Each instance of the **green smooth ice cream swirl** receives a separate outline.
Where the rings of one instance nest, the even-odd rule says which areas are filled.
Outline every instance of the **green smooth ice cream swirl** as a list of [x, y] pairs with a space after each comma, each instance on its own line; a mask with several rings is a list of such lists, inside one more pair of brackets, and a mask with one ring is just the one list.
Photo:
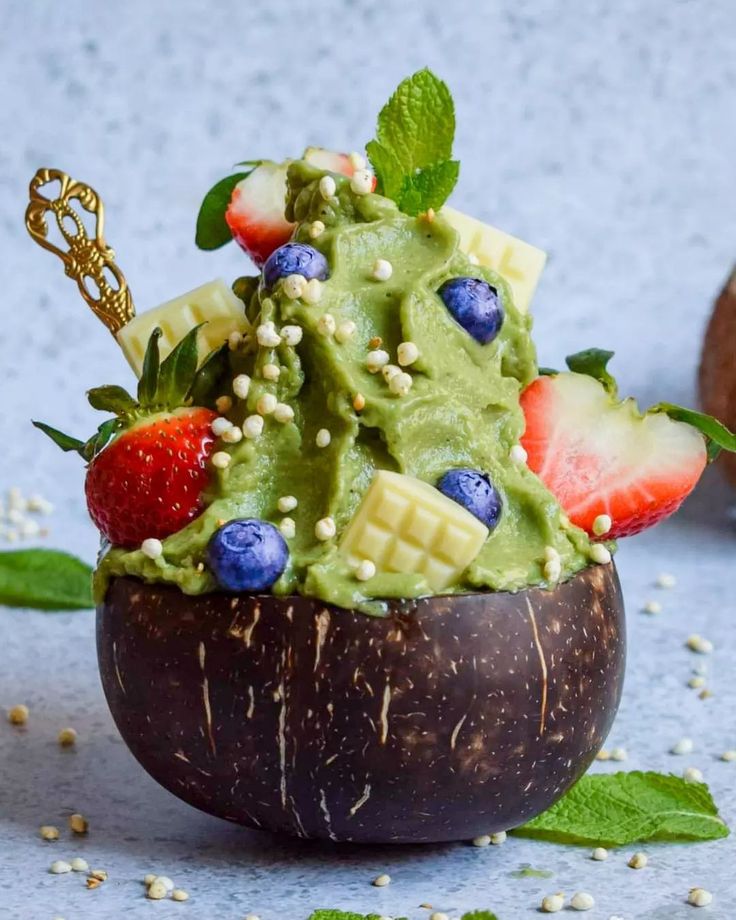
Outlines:
[[[408, 474], [434, 485], [450, 468], [467, 467], [486, 473], [504, 501], [501, 518], [474, 561], [448, 592], [516, 590], [544, 582], [545, 553], [558, 552], [563, 579], [588, 565], [590, 544], [585, 533], [568, 522], [554, 497], [525, 465], [509, 457], [525, 428], [519, 393], [538, 373], [528, 317], [516, 310], [508, 284], [495, 272], [471, 263], [459, 249], [457, 232], [440, 215], [407, 216], [389, 199], [375, 194], [355, 195], [347, 178], [333, 175], [337, 193], [325, 201], [318, 184], [325, 172], [301, 160], [289, 165], [287, 218], [297, 222], [294, 238], [322, 251], [331, 271], [317, 302], [289, 298], [282, 280], [269, 291], [260, 278], [239, 279], [233, 290], [244, 299], [253, 334], [243, 348], [229, 353], [231, 380], [243, 373], [253, 378], [247, 398], [234, 401], [226, 416], [237, 426], [255, 414], [264, 395], [294, 411], [266, 412], [260, 436], [217, 446], [231, 455], [230, 467], [215, 472], [205, 511], [187, 527], [164, 540], [162, 557], [153, 561], [138, 551], [110, 550], [101, 561], [97, 576], [99, 593], [112, 575], [133, 574], [147, 581], [174, 583], [191, 595], [218, 589], [205, 561], [208, 541], [221, 522], [250, 516], [280, 524], [279, 498], [293, 495], [299, 504], [287, 513], [295, 522], [286, 571], [274, 586], [276, 595], [298, 593], [370, 613], [382, 613], [381, 598], [412, 598], [433, 593], [422, 576], [380, 572], [364, 583], [358, 580], [337, 546], [378, 468]], [[436, 292], [446, 280], [460, 276], [480, 277], [498, 290], [506, 317], [498, 336], [488, 345], [479, 344], [454, 319]], [[394, 365], [401, 342], [415, 343], [420, 357], [403, 371], [411, 375], [412, 387], [404, 396], [393, 393], [382, 373], [371, 373], [366, 362], [370, 350], [385, 349]], [[259, 344], [256, 329], [271, 322], [277, 334], [286, 326], [299, 326], [303, 336], [282, 335], [279, 345]], [[324, 542], [314, 534], [317, 521], [333, 518], [337, 536]], [[372, 272], [377, 259], [389, 261], [393, 270], [389, 280], [377, 281]], [[266, 364], [279, 367], [277, 380], [263, 377]], [[329, 444], [318, 446], [317, 433], [329, 431]], [[325, 224], [319, 236], [310, 234], [314, 220]]]

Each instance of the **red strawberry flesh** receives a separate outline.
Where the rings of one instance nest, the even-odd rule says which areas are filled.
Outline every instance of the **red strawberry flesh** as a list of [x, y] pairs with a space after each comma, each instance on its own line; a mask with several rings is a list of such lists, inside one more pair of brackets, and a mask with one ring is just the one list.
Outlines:
[[238, 183], [233, 191], [225, 216], [234, 239], [259, 267], [271, 253], [290, 239], [295, 225], [287, 220], [284, 215], [286, 196], [286, 180], [287, 164], [264, 162], [253, 170], [245, 179]]
[[121, 434], [90, 462], [87, 472], [85, 489], [90, 516], [103, 535], [116, 546], [136, 547], [149, 537], [163, 539], [185, 526], [203, 510], [202, 494], [211, 480], [207, 462], [216, 441], [210, 426], [217, 414], [205, 408], [182, 409], [145, 418]]
[[597, 380], [582, 374], [562, 373], [555, 376], [539, 377], [528, 386], [520, 398], [526, 421], [526, 430], [521, 442], [528, 455], [528, 464], [555, 496], [571, 521], [592, 535], [595, 518], [605, 513], [612, 518], [612, 529], [603, 536], [608, 539], [637, 533], [673, 513], [695, 486], [707, 462], [704, 439], [696, 430], [661, 413], [641, 414], [632, 399], [617, 403]]

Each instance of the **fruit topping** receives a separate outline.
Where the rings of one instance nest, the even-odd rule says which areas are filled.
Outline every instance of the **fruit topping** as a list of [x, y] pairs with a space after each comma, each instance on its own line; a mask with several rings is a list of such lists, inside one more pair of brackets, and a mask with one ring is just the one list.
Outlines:
[[363, 560], [371, 561], [379, 572], [409, 573], [423, 576], [434, 591], [444, 590], [475, 558], [488, 535], [488, 530], [477, 518], [429, 484], [413, 477], [379, 469], [376, 473], [340, 544], [340, 550], [357, 569]]
[[322, 281], [328, 277], [329, 271], [327, 260], [323, 254], [308, 244], [297, 242], [289, 242], [279, 248], [270, 255], [263, 266], [263, 277], [266, 288], [272, 288], [278, 280], [293, 275], [297, 275], [309, 280], [315, 279]]
[[524, 241], [445, 205], [440, 214], [458, 232], [460, 248], [481, 265], [492, 269], [500, 274], [511, 287], [514, 304], [520, 312], [527, 313], [546, 261], [546, 253]]
[[228, 591], [260, 592], [270, 588], [285, 570], [289, 556], [287, 545], [281, 533], [273, 524], [255, 519], [241, 519], [227, 522], [214, 533], [208, 545], [208, 562], [221, 588]]
[[469, 277], [460, 277], [448, 280], [438, 290], [439, 295], [455, 320], [477, 341], [482, 344], [488, 344], [495, 339], [503, 323], [504, 315], [497, 290], [485, 281]]
[[303, 155], [303, 159], [319, 169], [325, 170], [350, 177], [352, 177], [357, 168], [350, 155], [344, 153], [340, 153], [319, 147], [310, 146], [305, 151]]
[[261, 266], [272, 252], [290, 239], [295, 225], [285, 219], [287, 163], [279, 164], [264, 160], [244, 179], [235, 186], [226, 212], [225, 218], [235, 240], [257, 265]]
[[610, 517], [611, 525], [604, 538], [611, 539], [637, 533], [673, 513], [695, 486], [707, 462], [706, 444], [701, 434], [691, 425], [671, 419], [666, 412], [656, 408], [642, 415], [633, 400], [618, 401], [607, 374], [608, 386], [588, 374], [566, 372], [537, 378], [522, 392], [521, 403], [526, 420], [526, 430], [520, 442], [528, 453], [528, 464], [555, 496], [572, 522], [596, 537], [596, 519], [603, 515]]
[[472, 514], [491, 530], [498, 524], [502, 509], [501, 497], [487, 476], [475, 470], [462, 468], [448, 471], [439, 480], [437, 487], [444, 495], [456, 502]]
[[104, 386], [89, 390], [88, 399], [93, 408], [114, 413], [114, 417], [102, 423], [94, 436], [84, 443], [41, 423], [33, 422], [66, 451], [77, 451], [88, 463], [85, 488], [89, 513], [101, 533], [114, 545], [136, 547], [149, 539], [162, 539], [181, 529], [204, 509], [203, 493], [209, 484], [211, 475], [208, 462], [216, 441], [211, 426], [218, 414], [210, 409], [191, 405], [195, 395], [201, 395], [203, 382], [211, 381], [213, 366], [219, 363], [222, 352], [217, 352], [197, 370], [198, 355], [197, 340], [199, 329], [195, 326], [163, 362], [159, 362], [158, 342], [162, 332], [158, 328], [153, 331], [147, 348], [136, 400], [120, 386]]
[[222, 346], [232, 333], [246, 334], [251, 330], [246, 318], [244, 304], [222, 279], [216, 279], [135, 317], [118, 332], [116, 337], [127, 360], [137, 376], [141, 374], [146, 347], [154, 328], [158, 327], [163, 331], [158, 345], [160, 356], [163, 360], [193, 327], [201, 325], [198, 337], [199, 357], [203, 358], [213, 350]]

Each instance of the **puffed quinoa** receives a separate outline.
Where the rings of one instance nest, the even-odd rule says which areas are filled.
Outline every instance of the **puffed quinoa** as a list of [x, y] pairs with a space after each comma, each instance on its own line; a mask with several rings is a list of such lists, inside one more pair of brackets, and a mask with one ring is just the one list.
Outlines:
[[357, 327], [354, 321], [344, 321], [337, 326], [334, 337], [338, 343], [343, 344], [354, 336]]
[[594, 535], [601, 536], [607, 533], [611, 530], [612, 520], [608, 514], [600, 514], [593, 520], [592, 528]]
[[283, 424], [293, 421], [295, 413], [292, 407], [284, 403], [278, 403], [274, 409], [273, 415], [275, 420], [280, 423]]
[[242, 333], [236, 330], [230, 333], [228, 337], [228, 344], [229, 350], [234, 351], [238, 349], [243, 341], [243, 337]]
[[646, 854], [642, 852], [635, 852], [629, 859], [627, 863], [628, 866], [633, 869], [643, 869], [648, 863], [648, 858]]
[[378, 281], [386, 281], [391, 278], [393, 271], [393, 266], [388, 260], [379, 258], [375, 262], [372, 269], [372, 278]]
[[685, 755], [690, 753], [694, 750], [694, 745], [692, 739], [685, 737], [683, 737], [674, 744], [669, 752], [675, 755]]
[[254, 440], [260, 437], [263, 431], [264, 425], [264, 421], [262, 415], [251, 415], [246, 418], [243, 423], [242, 428], [244, 436], [248, 439]]
[[358, 581], [367, 581], [374, 577], [376, 573], [376, 565], [370, 560], [367, 559], [360, 562], [355, 571], [355, 576]]
[[239, 443], [242, 439], [243, 433], [241, 429], [233, 425], [232, 427], [224, 432], [221, 439], [226, 443], [231, 444]]
[[89, 823], [80, 813], [75, 813], [69, 816], [68, 821], [69, 826], [73, 833], [81, 835], [86, 834], [89, 829]]
[[391, 878], [388, 874], [384, 873], [379, 875], [373, 880], [372, 884], [376, 887], [384, 887], [390, 884]]
[[156, 880], [162, 883], [168, 892], [171, 892], [174, 888], [174, 883], [169, 877], [163, 876], [157, 876]]
[[271, 381], [277, 381], [280, 376], [281, 370], [278, 365], [271, 363], [266, 363], [262, 369], [262, 375], [264, 379]]
[[53, 874], [65, 874], [72, 871], [72, 867], [69, 862], [62, 860], [55, 860], [50, 866], [49, 871]]
[[687, 638], [686, 643], [687, 647], [691, 650], [701, 654], [711, 654], [714, 648], [713, 643], [709, 640], [697, 634], [692, 634]]
[[80, 857], [76, 857], [71, 860], [71, 867], [74, 872], [87, 872], [89, 869], [89, 865], [86, 860]]
[[724, 752], [721, 756], [721, 760], [725, 762], [736, 762], [736, 749], [731, 749]]
[[329, 175], [323, 175], [319, 182], [319, 191], [322, 197], [327, 200], [334, 196], [336, 191], [336, 184], [334, 178]]
[[385, 381], [389, 383], [392, 378], [397, 374], [402, 373], [401, 369], [398, 365], [386, 364], [381, 370], [382, 375]]
[[217, 411], [221, 413], [225, 413], [231, 409], [233, 402], [231, 397], [227, 395], [222, 395], [215, 400], [215, 404]]
[[182, 889], [174, 888], [171, 893], [171, 899], [178, 902], [182, 902], [188, 900], [189, 896], [188, 892]]
[[316, 522], [314, 533], [317, 539], [324, 542], [333, 538], [336, 533], [336, 525], [332, 517], [326, 517]]
[[278, 403], [276, 396], [270, 393], [266, 393], [259, 397], [256, 403], [256, 410], [261, 415], [267, 415], [273, 413]]
[[283, 279], [282, 288], [288, 298], [294, 300], [301, 298], [305, 290], [307, 283], [306, 278], [300, 274], [292, 274]]
[[168, 893], [167, 889], [160, 879], [156, 878], [149, 886], [146, 894], [147, 898], [154, 900], [160, 900], [166, 898]]
[[309, 230], [309, 235], [312, 239], [316, 239], [318, 237], [324, 232], [325, 228], [325, 224], [320, 220], [316, 220], [311, 223]]
[[217, 451], [211, 455], [211, 463], [215, 468], [223, 470], [228, 468], [231, 462], [231, 457], [226, 451]]
[[277, 504], [278, 510], [283, 513], [287, 513], [295, 509], [298, 505], [298, 501], [296, 497], [292, 495], [287, 495], [279, 497]]
[[391, 377], [389, 381], [389, 390], [395, 395], [402, 396], [406, 396], [411, 389], [413, 382], [412, 377], [406, 373], [402, 372]]
[[691, 889], [690, 889], [687, 900], [690, 905], [697, 907], [704, 907], [709, 905], [713, 902], [713, 897], [711, 893], [703, 888], [696, 887]]
[[323, 286], [321, 280], [314, 278], [308, 281], [301, 296], [305, 303], [312, 305], [321, 301], [323, 294]]
[[364, 168], [356, 170], [350, 180], [350, 187], [353, 192], [358, 195], [364, 195], [371, 192], [373, 183], [373, 177], [370, 171]]
[[491, 843], [491, 839], [490, 835], [481, 835], [477, 837], [472, 840], [472, 845], [476, 847], [481, 847], [481, 848], [489, 846]]
[[665, 572], [658, 574], [656, 582], [658, 587], [667, 589], [675, 586], [677, 582], [676, 577], [672, 574]]
[[552, 894], [544, 897], [541, 903], [541, 908], [542, 912], [549, 913], [560, 912], [564, 906], [564, 897], [560, 894]]
[[503, 831], [491, 834], [491, 845], [500, 845], [506, 842], [507, 836], [507, 832]]
[[362, 411], [365, 407], [366, 403], [365, 398], [362, 393], [357, 393], [353, 399], [353, 406], [354, 410], [358, 412]]
[[399, 344], [397, 351], [397, 358], [400, 366], [409, 366], [412, 364], [419, 358], [420, 354], [418, 346], [413, 341], [406, 341]]
[[353, 170], [365, 169], [366, 165], [366, 160], [359, 152], [353, 151], [348, 155], [348, 159]]
[[59, 832], [58, 828], [54, 826], [45, 825], [40, 827], [39, 832], [42, 839], [48, 841], [56, 841], [59, 837]]
[[320, 334], [326, 336], [332, 336], [336, 330], [336, 322], [333, 315], [325, 312], [319, 319], [317, 323], [317, 329]]
[[597, 847], [592, 851], [591, 858], [596, 861], [603, 861], [609, 858], [609, 853], [607, 849], [603, 847]]
[[289, 517], [284, 517], [279, 524], [279, 529], [283, 536], [288, 539], [293, 539], [296, 533], [296, 525], [294, 520]]
[[277, 347], [281, 342], [281, 336], [276, 332], [274, 323], [271, 320], [258, 326], [256, 330], [256, 336], [259, 346], [272, 348]]
[[387, 351], [380, 349], [376, 349], [368, 352], [366, 359], [366, 365], [369, 372], [374, 374], [380, 371], [385, 365], [389, 363], [390, 357]]
[[643, 611], [650, 614], [657, 614], [662, 611], [662, 607], [661, 603], [655, 600], [650, 600], [645, 603], [643, 607]]
[[510, 450], [509, 455], [512, 462], [517, 465], [522, 465], [526, 463], [528, 458], [527, 450], [520, 444], [514, 444]]
[[608, 564], [611, 560], [611, 554], [607, 547], [599, 543], [595, 543], [591, 545], [590, 556], [591, 560], [597, 564]]
[[586, 892], [576, 892], [573, 896], [570, 902], [570, 905], [573, 910], [582, 911], [586, 911], [591, 909], [594, 907], [595, 903], [593, 896]]
[[317, 432], [315, 440], [316, 446], [319, 448], [324, 448], [328, 446], [331, 442], [331, 435], [329, 430], [322, 428]]
[[163, 554], [163, 546], [161, 541], [156, 538], [148, 538], [143, 540], [140, 547], [141, 552], [147, 557], [151, 559], [157, 559]]
[[611, 750], [611, 760], [621, 762], [628, 760], [628, 755], [626, 749], [622, 747], [616, 747]]
[[683, 772], [683, 779], [687, 782], [698, 783], [702, 783], [704, 779], [702, 771], [695, 767], [689, 766]]
[[29, 715], [29, 708], [24, 704], [19, 704], [9, 708], [7, 715], [8, 720], [12, 725], [21, 726], [27, 723]]
[[217, 437], [221, 437], [223, 433], [233, 426], [233, 423], [225, 417], [217, 417], [212, 422], [210, 426], [212, 433]]
[[287, 325], [281, 328], [281, 337], [286, 344], [293, 347], [297, 345], [302, 341], [303, 335], [303, 330], [301, 326], [295, 325]]
[[238, 374], [233, 380], [232, 386], [234, 394], [240, 399], [246, 399], [249, 393], [251, 382], [250, 376], [246, 374]]
[[69, 727], [60, 730], [57, 736], [57, 741], [61, 747], [70, 747], [76, 744], [77, 736], [76, 729]]

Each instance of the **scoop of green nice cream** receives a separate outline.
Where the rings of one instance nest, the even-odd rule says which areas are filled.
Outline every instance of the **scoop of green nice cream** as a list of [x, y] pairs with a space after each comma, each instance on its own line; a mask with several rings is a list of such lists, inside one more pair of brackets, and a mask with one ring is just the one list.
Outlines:
[[[515, 308], [509, 286], [494, 271], [472, 264], [458, 248], [458, 235], [440, 216], [407, 217], [391, 201], [376, 194], [354, 195], [347, 179], [335, 175], [336, 195], [326, 201], [318, 188], [324, 172], [298, 160], [290, 165], [287, 216], [298, 223], [294, 237], [322, 251], [331, 268], [317, 303], [288, 297], [282, 281], [269, 290], [257, 279], [240, 279], [233, 288], [243, 299], [255, 334], [244, 349], [230, 354], [232, 377], [245, 372], [253, 379], [247, 399], [235, 400], [228, 417], [237, 425], [258, 412], [258, 400], [269, 393], [294, 411], [293, 421], [282, 422], [268, 413], [260, 437], [217, 447], [231, 453], [231, 466], [216, 472], [206, 510], [186, 528], [164, 540], [162, 557], [152, 561], [139, 551], [110, 550], [100, 562], [96, 590], [102, 594], [111, 575], [131, 574], [148, 581], [173, 583], [192, 595], [218, 588], [205, 563], [208, 540], [223, 521], [250, 516], [280, 524], [286, 514], [278, 509], [279, 498], [293, 495], [299, 504], [287, 513], [295, 524], [288, 567], [273, 589], [278, 594], [300, 593], [348, 608], [381, 613], [380, 598], [415, 597], [433, 593], [422, 576], [381, 572], [360, 583], [337, 547], [377, 468], [413, 475], [434, 485], [449, 468], [468, 467], [486, 472], [503, 499], [503, 514], [477, 557], [449, 591], [514, 590], [544, 582], [545, 553], [551, 547], [559, 554], [562, 579], [586, 566], [589, 556], [588, 536], [568, 522], [555, 499], [532, 472], [509, 458], [525, 427], [518, 394], [538, 373], [528, 317]], [[446, 280], [471, 275], [489, 282], [500, 293], [506, 315], [500, 333], [490, 345], [479, 344], [454, 320], [436, 292]], [[413, 383], [407, 395], [392, 394], [383, 374], [368, 371], [367, 354], [380, 346], [396, 365], [399, 344], [414, 342], [420, 355], [407, 369]], [[267, 323], [302, 327], [303, 335], [297, 346], [283, 340], [275, 347], [257, 345], [255, 328]], [[336, 522], [336, 537], [323, 542], [315, 534], [315, 523], [328, 516]], [[388, 281], [374, 278], [374, 265], [378, 259], [389, 261], [393, 269]], [[277, 381], [263, 378], [265, 364], [280, 368]], [[322, 222], [325, 230], [314, 236], [313, 222]]]

